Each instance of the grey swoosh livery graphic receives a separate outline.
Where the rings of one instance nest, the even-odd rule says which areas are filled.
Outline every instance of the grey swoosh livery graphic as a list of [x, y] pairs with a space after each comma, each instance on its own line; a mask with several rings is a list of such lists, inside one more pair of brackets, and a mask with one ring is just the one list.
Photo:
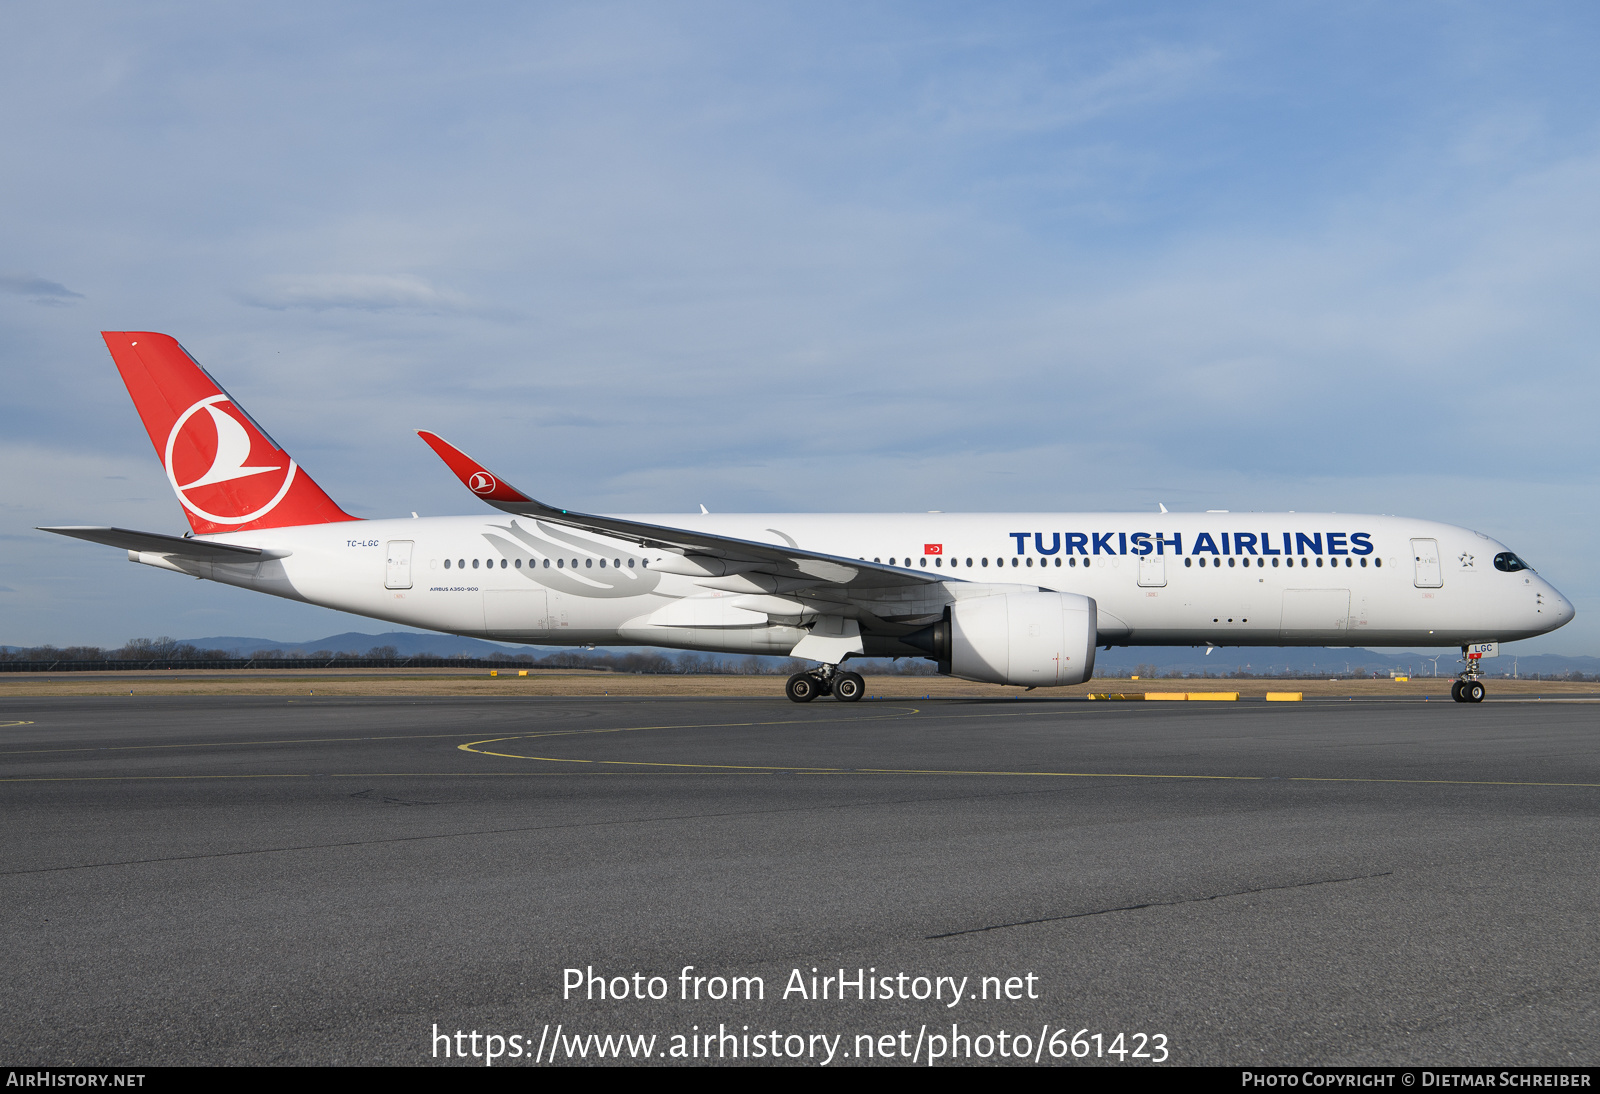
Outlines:
[[[514, 520], [510, 524], [497, 526], [506, 536], [485, 533], [484, 537], [504, 558], [525, 560], [524, 568], [515, 572], [533, 583], [571, 596], [602, 599], [634, 596], [653, 591], [659, 583], [661, 576], [641, 567], [619, 568], [612, 563], [621, 553], [617, 547], [538, 522], [536, 533]], [[559, 558], [566, 559], [569, 566], [574, 558], [595, 561], [595, 566], [578, 569], [556, 569], [553, 561]], [[542, 567], [545, 559], [551, 560], [551, 568]], [[605, 568], [598, 566], [601, 559], [606, 560]]]

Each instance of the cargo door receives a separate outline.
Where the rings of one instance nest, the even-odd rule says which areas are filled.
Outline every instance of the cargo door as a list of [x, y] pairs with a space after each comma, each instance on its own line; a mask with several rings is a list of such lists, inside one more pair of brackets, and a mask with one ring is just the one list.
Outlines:
[[385, 588], [390, 589], [408, 589], [412, 588], [411, 569], [411, 561], [414, 541], [406, 540], [388, 541], [386, 555], [386, 571]]
[[486, 630], [491, 637], [502, 637], [514, 640], [547, 636], [549, 630], [547, 590], [540, 588], [504, 590], [484, 590], [483, 597]]
[[1349, 640], [1349, 618], [1350, 592], [1346, 589], [1291, 589], [1284, 591], [1282, 613], [1280, 623], [1280, 638], [1300, 643], [1319, 642], [1343, 645]]
[[1152, 555], [1139, 557], [1137, 584], [1142, 587], [1162, 587], [1166, 585], [1164, 556]]
[[1433, 539], [1412, 539], [1411, 543], [1414, 559], [1414, 585], [1419, 588], [1438, 588], [1442, 586], [1442, 572], [1437, 541]]
[[544, 626], [549, 634], [555, 635], [571, 628], [569, 613], [571, 597], [558, 592], [549, 591]]

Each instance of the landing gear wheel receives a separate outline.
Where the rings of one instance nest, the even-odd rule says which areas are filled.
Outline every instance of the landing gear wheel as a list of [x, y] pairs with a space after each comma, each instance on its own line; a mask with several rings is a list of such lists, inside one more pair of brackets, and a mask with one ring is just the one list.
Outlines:
[[832, 686], [833, 695], [838, 700], [844, 702], [857, 702], [864, 693], [864, 680], [860, 675], [852, 672], [840, 672], [835, 675]]
[[1483, 701], [1487, 690], [1481, 682], [1475, 680], [1465, 682], [1461, 689], [1462, 701], [1472, 703], [1479, 703]]
[[807, 673], [797, 673], [789, 678], [786, 684], [786, 694], [791, 701], [798, 703], [808, 703], [819, 694], [818, 682], [816, 678]]
[[1450, 693], [1452, 700], [1459, 703], [1466, 701], [1463, 697], [1462, 692], [1464, 681], [1457, 680], [1452, 683]]

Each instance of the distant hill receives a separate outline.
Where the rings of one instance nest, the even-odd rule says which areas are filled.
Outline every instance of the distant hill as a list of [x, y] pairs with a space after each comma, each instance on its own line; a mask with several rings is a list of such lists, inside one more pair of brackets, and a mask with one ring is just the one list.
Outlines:
[[462, 656], [484, 658], [497, 654], [531, 652], [534, 647], [496, 643], [472, 638], [430, 633], [392, 632], [373, 634], [358, 632], [346, 632], [323, 638], [299, 642], [236, 636], [220, 636], [180, 639], [202, 650], [217, 649], [231, 652], [239, 656], [250, 656], [260, 651], [277, 650], [288, 656], [295, 653], [310, 654], [319, 651], [338, 653], [354, 652], [364, 656], [372, 648], [393, 646], [401, 658], [429, 654], [440, 657]]
[[[1398, 652], [1363, 649], [1304, 647], [1215, 647], [1208, 656], [1204, 647], [1160, 647], [1136, 646], [1097, 651], [1096, 670], [1122, 676], [1150, 665], [1160, 672], [1227, 673], [1242, 671], [1257, 675], [1277, 673], [1331, 673], [1404, 671], [1417, 674], [1433, 674], [1436, 653], [1438, 675], [1455, 675], [1460, 654], [1456, 649]], [[199, 648], [235, 651], [242, 656], [270, 649], [308, 654], [318, 651], [365, 653], [375, 647], [394, 646], [401, 657], [424, 655], [486, 657], [499, 653], [551, 651], [562, 647], [518, 646], [448, 635], [393, 632], [374, 634], [347, 632], [315, 640], [296, 642], [230, 636], [184, 639]], [[1600, 673], [1600, 656], [1518, 655], [1509, 652], [1485, 662], [1484, 670], [1491, 675], [1512, 672], [1514, 662], [1518, 675], [1566, 675], [1575, 671], [1588, 675]]]
[[[1192, 673], [1223, 675], [1242, 671], [1251, 675], [1381, 673], [1401, 670], [1410, 674], [1452, 676], [1458, 671], [1458, 649], [1391, 652], [1358, 648], [1278, 647], [1214, 647], [1208, 655], [1204, 647], [1165, 647], [1135, 646], [1096, 651], [1096, 675]], [[569, 647], [515, 645], [441, 634], [390, 631], [382, 633], [347, 632], [307, 641], [289, 641], [239, 636], [211, 636], [179, 640], [202, 650], [221, 650], [244, 657], [271, 650], [286, 656], [319, 653], [366, 655], [373, 648], [392, 646], [400, 658], [421, 656], [489, 658], [496, 654], [528, 653], [540, 657]], [[1509, 651], [1483, 665], [1488, 675], [1551, 676], [1600, 675], [1600, 657], [1541, 654], [1522, 655]], [[622, 655], [645, 647], [604, 647], [597, 653]], [[0, 646], [0, 650], [11, 651], [18, 647]]]
[[[1408, 674], [1454, 676], [1459, 669], [1459, 649], [1393, 652], [1354, 648], [1288, 647], [1214, 647], [1208, 655], [1205, 647], [1134, 647], [1097, 651], [1096, 670], [1111, 675], [1125, 675], [1145, 666], [1161, 672], [1222, 673], [1243, 672], [1255, 675], [1372, 672], [1404, 671]], [[1491, 676], [1503, 674], [1558, 676], [1579, 672], [1589, 676], [1600, 672], [1600, 657], [1541, 654], [1517, 654], [1510, 648], [1498, 658], [1484, 660], [1483, 671]]]

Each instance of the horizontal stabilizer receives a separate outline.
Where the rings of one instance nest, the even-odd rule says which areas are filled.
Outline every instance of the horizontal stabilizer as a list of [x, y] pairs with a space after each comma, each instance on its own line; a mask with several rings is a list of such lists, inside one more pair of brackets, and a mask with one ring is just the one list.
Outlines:
[[261, 559], [285, 557], [289, 552], [264, 549], [113, 527], [81, 526], [57, 526], [37, 529], [132, 551], [155, 553], [206, 561], [243, 563]]

